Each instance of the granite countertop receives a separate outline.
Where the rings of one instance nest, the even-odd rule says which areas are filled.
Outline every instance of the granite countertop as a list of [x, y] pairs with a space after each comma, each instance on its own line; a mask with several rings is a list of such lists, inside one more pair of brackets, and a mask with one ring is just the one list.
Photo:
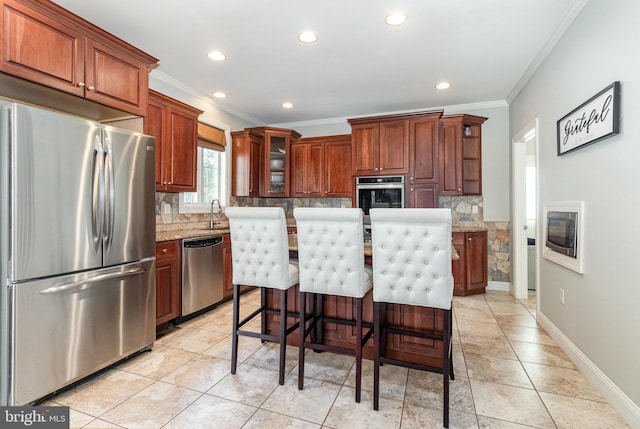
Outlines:
[[[209, 229], [209, 222], [186, 223], [170, 224], [161, 224], [156, 226], [156, 242], [168, 241], [189, 238], [194, 238], [221, 235], [229, 233], [228, 221], [221, 221], [215, 223], [214, 229]], [[476, 232], [487, 231], [486, 227], [478, 226], [453, 225], [452, 232]], [[286, 218], [287, 227], [295, 227], [296, 225], [294, 218]]]
[[226, 234], [229, 233], [228, 221], [215, 222], [214, 229], [209, 228], [209, 222], [187, 223], [176, 224], [156, 225], [156, 242], [185, 239], [186, 238], [191, 238], [206, 237]]

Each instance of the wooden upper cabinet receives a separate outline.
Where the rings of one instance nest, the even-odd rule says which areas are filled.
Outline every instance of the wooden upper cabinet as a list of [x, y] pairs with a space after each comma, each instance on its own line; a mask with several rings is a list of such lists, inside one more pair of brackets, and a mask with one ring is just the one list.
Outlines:
[[443, 112], [439, 110], [364, 118], [348, 119], [352, 129], [352, 171], [354, 176], [371, 175], [408, 175], [414, 178], [416, 183], [425, 182], [437, 182], [438, 121]]
[[88, 38], [86, 45], [85, 80], [85, 98], [130, 112], [144, 115], [148, 85], [148, 68], [124, 52]]
[[379, 123], [368, 123], [364, 124], [352, 125], [352, 162], [354, 175], [365, 175], [369, 174], [373, 175], [377, 173], [378, 163], [377, 164], [379, 145]]
[[330, 137], [325, 140], [325, 157], [324, 180], [324, 197], [352, 197], [353, 182], [351, 173], [352, 169], [352, 160], [351, 135], [339, 135]]
[[438, 165], [439, 119], [442, 113], [438, 111], [427, 115], [409, 120], [409, 171], [407, 183], [407, 191], [406, 203], [407, 207], [424, 208], [437, 208], [439, 204]]
[[301, 135], [294, 130], [270, 127], [254, 127], [231, 133], [233, 142], [232, 159], [232, 196], [290, 197], [291, 180], [290, 173], [291, 143], [297, 141]]
[[134, 114], [144, 116], [146, 107], [149, 68], [158, 64], [156, 59], [98, 28], [51, 2], [40, 0], [0, 0], [2, 10], [0, 50], [0, 71]]
[[443, 116], [441, 119], [439, 153], [439, 163], [440, 191], [441, 195], [482, 195], [482, 189], [481, 128], [482, 124], [488, 118], [472, 115], [462, 114], [458, 115]]
[[291, 197], [323, 197], [324, 181], [323, 169], [325, 168], [325, 147], [323, 143], [300, 143], [291, 145]]
[[398, 120], [400, 121], [381, 122], [379, 130], [380, 134], [379, 138], [378, 161], [378, 165], [377, 174], [404, 174], [408, 172], [409, 158], [408, 148], [409, 138], [409, 121], [405, 120]]
[[232, 195], [249, 197], [260, 196], [261, 189], [262, 167], [262, 137], [248, 130], [232, 132]]
[[429, 117], [409, 120], [409, 183], [434, 183], [438, 182], [438, 149], [439, 127], [439, 119], [440, 115], [438, 114]]
[[2, 3], [2, 43], [0, 47], [2, 51], [2, 61], [0, 69], [5, 72], [80, 96], [84, 96], [84, 88], [77, 84], [84, 81], [84, 66], [85, 36], [79, 32], [72, 29], [15, 1], [5, 0]]
[[290, 196], [290, 157], [291, 141], [299, 138], [300, 134], [292, 130], [281, 129], [268, 127], [262, 127], [258, 130], [263, 133], [263, 169], [264, 173], [262, 182], [263, 186], [261, 195], [264, 197], [277, 197], [286, 198]]
[[301, 139], [291, 146], [291, 197], [351, 197], [352, 190], [351, 171], [351, 135], [336, 135]]
[[349, 120], [352, 125], [352, 159], [354, 175], [372, 175], [405, 174], [408, 170], [408, 120], [382, 121], [374, 118], [375, 122], [367, 123], [353, 122], [357, 120]]
[[148, 112], [144, 122], [144, 133], [156, 137], [156, 190], [164, 192], [192, 192], [196, 190], [197, 138], [197, 130], [198, 116], [203, 112], [157, 92], [149, 90]]

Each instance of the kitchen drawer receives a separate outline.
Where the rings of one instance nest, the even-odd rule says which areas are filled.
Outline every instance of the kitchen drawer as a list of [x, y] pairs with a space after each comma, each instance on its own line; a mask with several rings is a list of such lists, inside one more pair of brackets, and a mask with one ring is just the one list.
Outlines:
[[177, 257], [179, 248], [179, 240], [175, 240], [173, 241], [169, 241], [156, 243], [156, 259], [160, 259], [173, 258]]

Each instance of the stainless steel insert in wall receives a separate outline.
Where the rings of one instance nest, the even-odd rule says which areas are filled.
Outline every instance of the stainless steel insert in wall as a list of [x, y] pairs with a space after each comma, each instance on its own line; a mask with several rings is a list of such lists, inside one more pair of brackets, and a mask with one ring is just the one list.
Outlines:
[[186, 316], [221, 301], [223, 297], [223, 252], [222, 247], [223, 237], [208, 237], [196, 239], [183, 239], [182, 270], [182, 316]]

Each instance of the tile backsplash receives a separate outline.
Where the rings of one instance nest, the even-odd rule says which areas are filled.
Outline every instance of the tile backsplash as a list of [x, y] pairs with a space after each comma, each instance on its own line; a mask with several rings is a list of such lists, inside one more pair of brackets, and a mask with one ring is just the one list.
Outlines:
[[[439, 200], [439, 206], [443, 208], [451, 208], [453, 225], [464, 227], [486, 227], [488, 232], [488, 257], [489, 281], [511, 282], [511, 261], [510, 242], [511, 234], [509, 222], [484, 222], [483, 217], [483, 196], [441, 196]], [[352, 198], [270, 198], [232, 197], [230, 203], [233, 206], [283, 207], [288, 218], [292, 217], [294, 207], [352, 207]], [[179, 213], [179, 194], [156, 192], [156, 225], [209, 222], [209, 213], [186, 214]], [[226, 221], [224, 213], [214, 214], [215, 222]], [[474, 207], [478, 209], [474, 214]]]

